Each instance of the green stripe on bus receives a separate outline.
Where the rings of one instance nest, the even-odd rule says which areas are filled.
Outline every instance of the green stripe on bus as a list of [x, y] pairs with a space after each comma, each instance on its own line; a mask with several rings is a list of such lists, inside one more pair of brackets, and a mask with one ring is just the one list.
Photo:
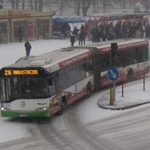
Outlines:
[[50, 117], [50, 115], [49, 110], [44, 110], [46, 111], [36, 111], [24, 112], [10, 111], [1, 111], [1, 116], [4, 117]]

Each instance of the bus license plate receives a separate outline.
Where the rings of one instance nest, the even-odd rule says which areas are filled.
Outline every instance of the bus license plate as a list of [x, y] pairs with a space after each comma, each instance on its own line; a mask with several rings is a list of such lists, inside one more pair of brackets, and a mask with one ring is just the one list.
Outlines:
[[18, 117], [27, 117], [29, 115], [25, 114], [19, 114]]

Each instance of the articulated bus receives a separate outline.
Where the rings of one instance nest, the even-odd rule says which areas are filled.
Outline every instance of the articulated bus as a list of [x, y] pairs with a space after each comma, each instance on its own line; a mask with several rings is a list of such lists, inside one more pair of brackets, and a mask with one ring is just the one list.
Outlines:
[[117, 43], [118, 47], [116, 54], [116, 60], [115, 67], [117, 67], [119, 74], [119, 76], [116, 82], [121, 82], [128, 79], [129, 75], [135, 78], [140, 76], [149, 72], [149, 68], [150, 64], [149, 59], [149, 44], [148, 40], [144, 39], [120, 39], [116, 40], [97, 43], [92, 44], [83, 46], [69, 47], [60, 49], [38, 56], [30, 56], [21, 58], [12, 65], [1, 68], [0, 74], [1, 82], [1, 117], [49, 117], [55, 114], [61, 115], [66, 107], [76, 101], [85, 96], [89, 96], [93, 90], [99, 90], [103, 87], [113, 84], [113, 82], [109, 79], [107, 74], [108, 70], [111, 66], [111, 43]]

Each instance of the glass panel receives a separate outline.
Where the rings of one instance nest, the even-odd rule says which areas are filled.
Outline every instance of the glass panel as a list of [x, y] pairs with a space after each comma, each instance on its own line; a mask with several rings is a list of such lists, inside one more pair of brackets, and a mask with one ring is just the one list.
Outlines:
[[53, 85], [49, 86], [48, 85], [49, 91], [51, 95], [52, 96], [56, 94], [56, 85], [55, 80], [52, 80], [52, 84]]
[[101, 69], [101, 71], [105, 71], [108, 70], [108, 69], [111, 65], [110, 58], [110, 54], [103, 54], [100, 56], [101, 58], [100, 57], [101, 61], [101, 65], [100, 63]]
[[58, 77], [57, 88], [58, 92], [60, 92], [67, 88], [66, 81], [67, 83], [66, 79], [67, 80], [66, 76], [65, 69], [61, 69], [63, 70], [59, 70], [58, 73]]
[[42, 77], [16, 77], [12, 78], [8, 78], [4, 79], [4, 83], [2, 84], [3, 88], [3, 94], [4, 92], [2, 100], [5, 101], [12, 101], [16, 99], [24, 99], [22, 98], [28, 99], [45, 98], [47, 98], [51, 96], [50, 92], [55, 92], [54, 89], [56, 87], [47, 86], [47, 79]]
[[66, 86], [69, 87], [75, 84], [74, 81], [73, 67], [72, 66], [68, 66], [70, 67], [65, 68], [65, 72], [66, 82]]
[[75, 82], [76, 83], [82, 80], [82, 67], [81, 63], [78, 63], [73, 66], [73, 71]]

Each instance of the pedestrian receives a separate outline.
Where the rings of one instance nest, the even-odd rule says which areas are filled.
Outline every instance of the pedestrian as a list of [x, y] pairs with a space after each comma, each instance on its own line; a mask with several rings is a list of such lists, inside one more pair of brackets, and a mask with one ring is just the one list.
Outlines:
[[79, 31], [75, 25], [73, 32], [73, 35], [74, 33], [76, 40], [78, 36], [78, 31]]
[[75, 40], [75, 35], [72, 33], [71, 32], [70, 37], [71, 46], [74, 46]]
[[80, 28], [81, 31], [84, 31], [85, 30], [85, 26], [82, 24]]
[[92, 42], [95, 43], [96, 41], [96, 30], [93, 26], [93, 28], [90, 33], [92, 34]]
[[80, 30], [82, 31], [79, 31], [78, 35], [79, 45], [84, 45], [82, 44], [86, 45], [85, 44], [86, 32], [85, 34], [84, 30]]
[[31, 48], [32, 48], [30, 43], [28, 42], [30, 41], [26, 41], [25, 43], [26, 55], [27, 56], [31, 55], [30, 54], [30, 52]]

